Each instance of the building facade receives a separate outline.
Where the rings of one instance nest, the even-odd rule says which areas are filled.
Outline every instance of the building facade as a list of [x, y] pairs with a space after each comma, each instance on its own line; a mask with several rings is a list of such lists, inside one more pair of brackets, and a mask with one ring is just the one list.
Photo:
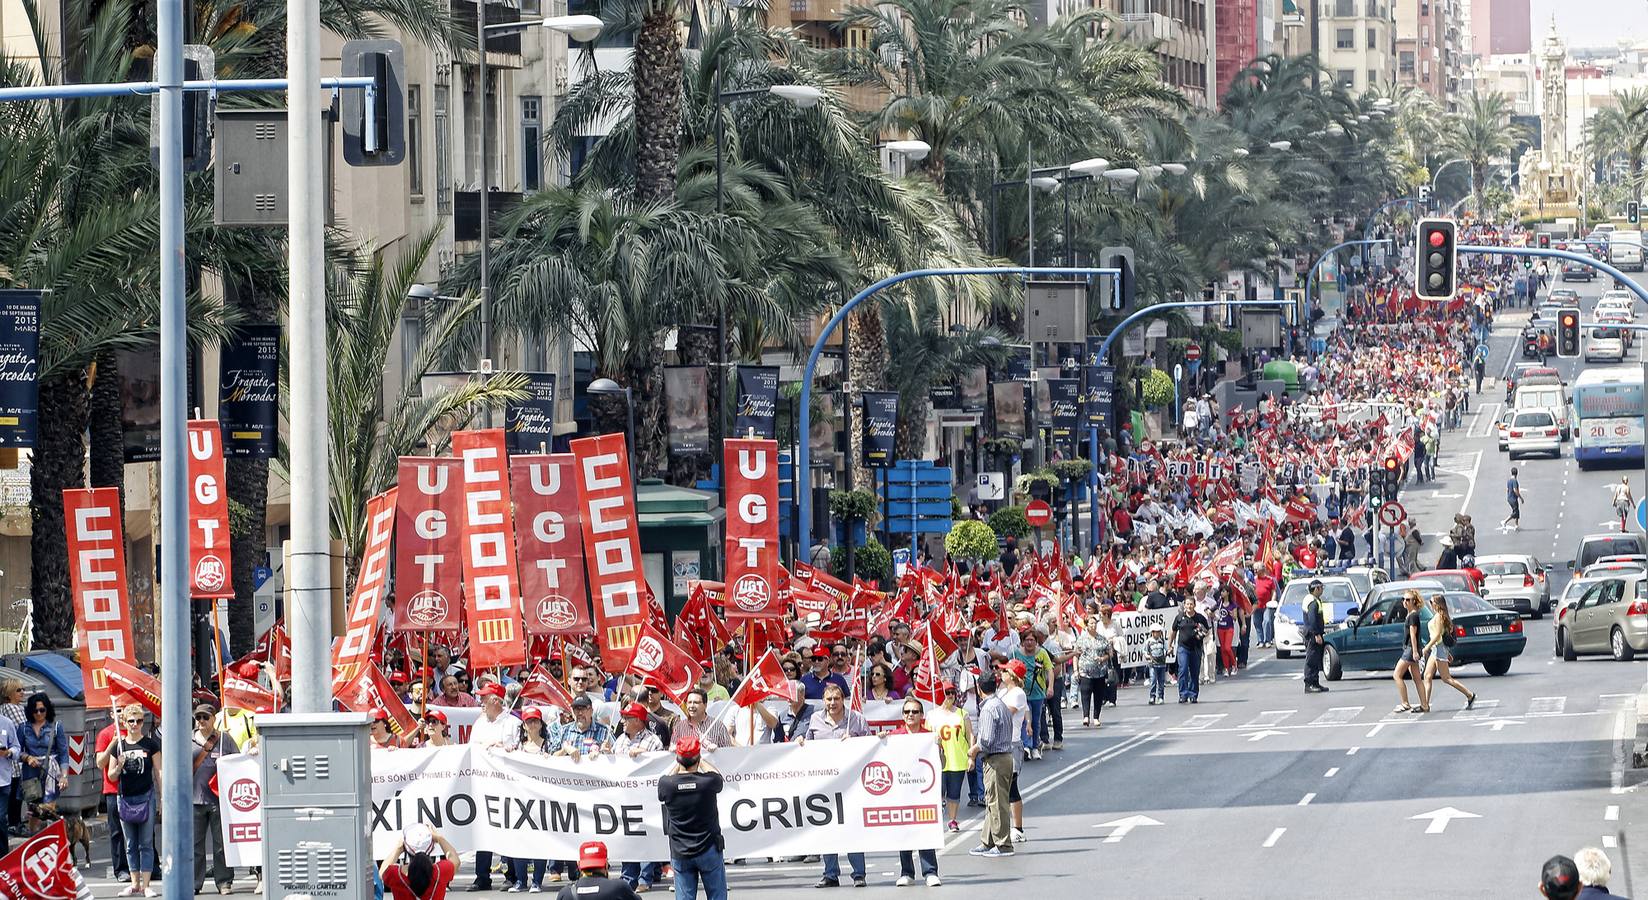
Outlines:
[[1397, 79], [1395, 0], [1318, 0], [1315, 4], [1318, 21], [1318, 55], [1325, 69], [1337, 84], [1355, 95], [1387, 86]]
[[1467, 55], [1465, 47], [1463, 0], [1392, 0], [1396, 13], [1397, 30], [1396, 47], [1398, 82], [1425, 91], [1438, 101], [1444, 109], [1455, 109], [1462, 92], [1462, 80], [1465, 76]]
[[1532, 27], [1531, 0], [1470, 0], [1470, 11], [1472, 39], [1470, 51], [1481, 58], [1496, 55], [1525, 55], [1533, 52], [1531, 36]]
[[1196, 107], [1209, 108], [1216, 102], [1218, 80], [1223, 77], [1218, 70], [1215, 52], [1216, 39], [1215, 0], [1102, 0], [1095, 8], [1102, 9], [1117, 17], [1120, 36], [1127, 40], [1153, 47], [1160, 62], [1163, 81], [1181, 91]]

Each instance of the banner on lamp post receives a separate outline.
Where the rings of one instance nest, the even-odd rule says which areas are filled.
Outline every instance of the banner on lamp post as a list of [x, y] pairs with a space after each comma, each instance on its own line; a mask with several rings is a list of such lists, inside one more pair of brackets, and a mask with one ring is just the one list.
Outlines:
[[510, 454], [541, 453], [553, 442], [556, 417], [556, 375], [552, 373], [525, 373], [527, 397], [522, 402], [505, 405], [505, 429], [508, 450]]
[[779, 382], [779, 368], [766, 366], [738, 366], [737, 371], [738, 390], [735, 422], [730, 437], [745, 438], [752, 437], [770, 440], [776, 439], [776, 417]]
[[891, 467], [894, 461], [897, 420], [898, 394], [893, 392], [863, 392], [862, 463], [870, 467]]
[[730, 619], [783, 615], [787, 604], [778, 597], [777, 571], [779, 567], [778, 498], [778, 446], [774, 440], [727, 440], [725, 444], [723, 467], [726, 474], [726, 615]]
[[1026, 423], [1025, 416], [1025, 383], [1017, 381], [995, 382], [991, 386], [992, 403], [994, 411], [995, 434], [1000, 438], [1021, 439], [1025, 436]]
[[37, 376], [40, 314], [43, 292], [34, 290], [0, 290], [0, 447], [35, 447], [38, 424], [38, 387]]
[[221, 358], [219, 418], [223, 426], [225, 456], [239, 458], [269, 458], [275, 455], [279, 391], [280, 326], [276, 324], [255, 324], [242, 327], [237, 337], [223, 345]]
[[452, 451], [461, 463], [463, 506], [461, 518], [463, 588], [472, 668], [477, 670], [525, 663], [519, 584], [504, 432], [500, 428], [454, 432], [451, 439]]
[[1114, 432], [1112, 417], [1114, 390], [1114, 368], [1107, 365], [1089, 365], [1084, 368], [1085, 378], [1084, 401], [1086, 421], [1089, 427], [1097, 429], [1101, 432]]
[[230, 564], [230, 534], [221, 424], [215, 420], [190, 420], [187, 425], [187, 472], [189, 483], [189, 532], [190, 596], [198, 598], [232, 598], [235, 594], [232, 583]]
[[576, 458], [571, 454], [521, 455], [510, 459], [510, 479], [517, 517], [516, 540], [525, 628], [529, 635], [582, 635], [590, 632], [591, 622], [588, 605], [576, 476]]
[[1050, 402], [1051, 437], [1054, 443], [1071, 447], [1075, 447], [1075, 432], [1080, 419], [1080, 380], [1073, 378], [1054, 378], [1046, 380]]
[[701, 454], [709, 452], [709, 443], [708, 370], [703, 366], [670, 366], [665, 368], [665, 391], [669, 432], [668, 443], [670, 452], [676, 454]]
[[394, 627], [395, 631], [458, 631], [461, 621], [462, 552], [461, 521], [463, 503], [460, 461], [452, 457], [401, 457], [399, 461], [394, 544], [396, 549]]

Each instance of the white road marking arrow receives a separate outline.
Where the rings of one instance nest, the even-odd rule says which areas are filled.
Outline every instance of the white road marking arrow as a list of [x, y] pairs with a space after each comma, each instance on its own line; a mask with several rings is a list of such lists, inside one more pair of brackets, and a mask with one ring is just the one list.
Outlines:
[[1481, 816], [1451, 807], [1445, 807], [1440, 809], [1410, 817], [1410, 820], [1430, 820], [1425, 832], [1427, 834], [1439, 834], [1444, 833], [1449, 823], [1455, 819], [1480, 818]]
[[1098, 828], [1109, 828], [1113, 829], [1109, 835], [1104, 838], [1104, 843], [1115, 843], [1120, 841], [1135, 828], [1143, 826], [1158, 826], [1165, 824], [1150, 817], [1136, 814], [1125, 818], [1092, 826]]
[[1491, 729], [1496, 732], [1502, 731], [1506, 725], [1519, 725], [1524, 724], [1520, 719], [1512, 718], [1503, 718], [1501, 719], [1485, 720], [1472, 723], [1473, 727], [1491, 726]]
[[1260, 741], [1269, 736], [1278, 736], [1288, 734], [1284, 731], [1272, 730], [1263, 730], [1252, 733], [1247, 739], [1248, 742], [1255, 742]]

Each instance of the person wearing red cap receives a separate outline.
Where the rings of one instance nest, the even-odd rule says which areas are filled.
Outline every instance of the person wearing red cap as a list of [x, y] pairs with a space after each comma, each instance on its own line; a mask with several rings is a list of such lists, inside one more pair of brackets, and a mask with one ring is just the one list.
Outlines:
[[[646, 706], [639, 702], [632, 701], [620, 711], [620, 732], [608, 743], [608, 752], [634, 759], [643, 753], [660, 752], [664, 749], [662, 741], [650, 727], [650, 713]], [[623, 881], [639, 893], [645, 893], [657, 882], [662, 872], [663, 863], [659, 861], [645, 862], [624, 862], [620, 870]]]
[[448, 746], [453, 744], [446, 714], [438, 709], [430, 708], [426, 710], [418, 732], [419, 746], [428, 747], [437, 747]]
[[658, 781], [658, 797], [663, 806], [664, 830], [669, 839], [676, 900], [696, 900], [700, 881], [708, 900], [727, 900], [727, 885], [717, 796], [723, 789], [722, 775], [701, 755], [699, 742], [695, 734], [678, 738], [674, 748], [676, 762]]
[[[476, 693], [482, 697], [482, 714], [471, 727], [469, 744], [497, 752], [512, 750], [518, 745], [520, 730], [518, 719], [506, 712], [504, 706], [505, 691], [502, 685], [493, 682], [482, 686]], [[491, 890], [492, 850], [477, 850], [475, 857], [476, 878], [469, 888], [470, 892]]]
[[381, 708], [374, 708], [371, 712], [371, 720], [369, 728], [370, 745], [372, 749], [386, 750], [400, 748], [400, 742], [391, 731], [389, 713]]
[[557, 900], [637, 900], [637, 893], [625, 880], [610, 878], [607, 847], [601, 841], [590, 841], [580, 844], [577, 865], [579, 876], [576, 881], [562, 888], [557, 895]]
[[800, 680], [804, 686], [807, 700], [819, 700], [823, 698], [826, 686], [832, 684], [838, 685], [844, 693], [850, 693], [851, 688], [846, 679], [830, 670], [831, 658], [830, 650], [822, 644], [813, 649], [811, 658], [812, 670], [802, 675]]

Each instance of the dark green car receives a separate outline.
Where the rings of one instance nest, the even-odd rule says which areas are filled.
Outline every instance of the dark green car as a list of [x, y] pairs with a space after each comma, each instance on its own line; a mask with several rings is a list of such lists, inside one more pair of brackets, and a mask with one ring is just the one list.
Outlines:
[[[1422, 580], [1391, 582], [1379, 585], [1371, 595], [1366, 608], [1347, 618], [1346, 623], [1326, 635], [1323, 668], [1327, 680], [1338, 681], [1345, 671], [1387, 671], [1393, 669], [1401, 656], [1405, 634], [1405, 613], [1401, 605], [1402, 594], [1409, 588], [1418, 589], [1424, 598], [1443, 592], [1455, 628], [1454, 667], [1480, 662], [1491, 676], [1507, 674], [1513, 659], [1522, 652], [1527, 642], [1518, 613], [1498, 609], [1475, 593], [1445, 590], [1435, 582]], [[1432, 616], [1427, 603], [1421, 610], [1426, 629]]]

